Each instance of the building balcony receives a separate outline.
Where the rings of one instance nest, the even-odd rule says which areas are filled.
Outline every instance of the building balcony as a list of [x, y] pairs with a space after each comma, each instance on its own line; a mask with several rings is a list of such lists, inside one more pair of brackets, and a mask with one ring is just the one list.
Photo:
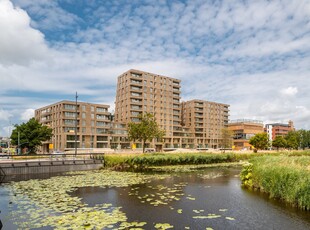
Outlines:
[[195, 132], [198, 133], [203, 133], [205, 131], [201, 128], [195, 128]]
[[142, 80], [140, 81], [131, 79], [133, 80], [130, 81], [130, 85], [138, 85], [138, 86], [142, 85]]
[[142, 100], [132, 99], [131, 98], [130, 104], [142, 104]]
[[195, 116], [198, 117], [203, 117], [203, 113], [195, 113]]
[[203, 107], [203, 103], [195, 103], [195, 107], [199, 107], [199, 108]]
[[143, 74], [135, 73], [131, 73], [131, 77], [130, 79], [132, 79], [132, 78], [135, 79], [139, 79], [143, 78], [142, 75]]
[[142, 93], [137, 93], [131, 92], [130, 96], [133, 97], [141, 98], [142, 97]]
[[130, 109], [132, 111], [142, 111], [142, 108], [144, 107], [140, 106], [131, 106]]
[[130, 91], [133, 92], [141, 92], [142, 91], [142, 87], [132, 87], [134, 86], [130, 87]]

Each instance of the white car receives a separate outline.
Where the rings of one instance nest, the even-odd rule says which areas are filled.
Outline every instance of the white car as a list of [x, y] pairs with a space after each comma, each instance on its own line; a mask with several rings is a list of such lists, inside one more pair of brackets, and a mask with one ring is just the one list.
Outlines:
[[58, 158], [59, 157], [65, 157], [65, 153], [60, 151], [53, 151], [51, 154], [51, 158], [54, 157]]

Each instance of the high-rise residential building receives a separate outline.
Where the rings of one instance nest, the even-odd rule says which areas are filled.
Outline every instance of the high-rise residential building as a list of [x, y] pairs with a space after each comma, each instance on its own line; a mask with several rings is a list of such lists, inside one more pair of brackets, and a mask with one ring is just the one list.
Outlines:
[[234, 120], [230, 121], [227, 128], [233, 132], [233, 145], [235, 150], [249, 150], [251, 149], [251, 145], [249, 143], [249, 139], [255, 135], [259, 133], [263, 133], [264, 129], [264, 127], [263, 122], [258, 120], [242, 119], [237, 119], [239, 120]]
[[[220, 148], [222, 139], [221, 130], [228, 126], [229, 106], [230, 105], [200, 100], [193, 100], [180, 103], [181, 85], [181, 80], [138, 70], [131, 69], [118, 77], [115, 106], [115, 113], [113, 116], [108, 110], [110, 105], [94, 104], [81, 102], [77, 102], [69, 101], [63, 101], [35, 110], [35, 118], [42, 124], [47, 125], [53, 129], [53, 137], [51, 141], [44, 143], [43, 148], [44, 152], [50, 151], [51, 145], [54, 150], [74, 150], [77, 142], [77, 148], [110, 148], [119, 149], [130, 148], [130, 142], [127, 135], [127, 124], [130, 122], [139, 122], [139, 114], [148, 113], [152, 113], [161, 129], [165, 131], [165, 137], [161, 140], [155, 140], [151, 143], [146, 143], [150, 147], [154, 147], [158, 152], [164, 148]], [[141, 147], [141, 143], [136, 143], [137, 148]], [[75, 130], [77, 130], [77, 140], [75, 140]]]
[[131, 69], [118, 77], [115, 107], [115, 122], [139, 122], [138, 115], [145, 112], [153, 114], [161, 129], [165, 130], [166, 132], [164, 140], [164, 147], [172, 147], [177, 142], [178, 144], [182, 134], [181, 119], [180, 92], [180, 80], [156, 74]]
[[[51, 141], [44, 143], [42, 150], [46, 152], [53, 150], [58, 150], [62, 151], [67, 150], [71, 150], [75, 148], [75, 142], [77, 143], [77, 148], [109, 148], [109, 137], [111, 125], [109, 107], [109, 105], [95, 104], [81, 102], [77, 102], [77, 109], [76, 106], [76, 102], [72, 101], [60, 101], [60, 102], [35, 110], [35, 117], [41, 124], [46, 125], [53, 129], [53, 136]], [[75, 127], [77, 127], [77, 142], [75, 139]]]
[[182, 102], [182, 125], [188, 128], [190, 133], [194, 136], [194, 148], [217, 148], [221, 147], [222, 143], [222, 129], [228, 127], [229, 113], [229, 106], [230, 105], [202, 100], [193, 99], [195, 100], [185, 101], [187, 102]]
[[275, 139], [277, 135], [278, 136], [283, 136], [287, 135], [289, 131], [291, 131], [295, 130], [294, 128], [293, 121], [290, 120], [288, 123], [289, 124], [278, 123], [266, 124], [265, 127], [265, 131], [268, 135], [269, 140], [271, 141]]

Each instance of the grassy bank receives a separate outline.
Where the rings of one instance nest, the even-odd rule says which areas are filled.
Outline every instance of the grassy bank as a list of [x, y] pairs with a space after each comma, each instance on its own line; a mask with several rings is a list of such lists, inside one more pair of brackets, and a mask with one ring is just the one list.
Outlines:
[[309, 152], [299, 153], [295, 152], [295, 153], [270, 156], [266, 155], [258, 157], [250, 158], [250, 163], [244, 167], [241, 173], [241, 178], [243, 185], [251, 189], [258, 189], [269, 194], [271, 198], [281, 199], [290, 204], [305, 210], [310, 210], [310, 157]]
[[210, 164], [219, 163], [234, 162], [235, 160], [234, 155], [230, 153], [226, 154], [194, 153], [175, 153], [171, 154], [167, 153], [156, 153], [154, 154], [150, 154], [128, 155], [115, 155], [117, 154], [110, 155], [106, 155], [104, 158], [106, 167], [125, 167], [142, 168], [152, 166], [162, 166], [194, 164]]
[[265, 155], [272, 156], [278, 156], [282, 155], [289, 156], [310, 156], [310, 151], [304, 151], [282, 152], [278, 152], [274, 152], [244, 153], [240, 152], [228, 153], [219, 153], [221, 152], [213, 153], [208, 152], [190, 153], [169, 153], [135, 154], [106, 154], [104, 157], [106, 167], [124, 167], [122, 166], [131, 167], [139, 167], [160, 166], [181, 165], [190, 164], [188, 165], [223, 163], [245, 161], [249, 160], [256, 157]]

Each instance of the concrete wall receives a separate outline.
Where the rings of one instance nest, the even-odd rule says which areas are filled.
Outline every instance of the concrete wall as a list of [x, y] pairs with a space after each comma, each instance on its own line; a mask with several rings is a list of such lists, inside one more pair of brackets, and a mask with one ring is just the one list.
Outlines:
[[0, 167], [1, 167], [6, 176], [15, 175], [40, 174], [45, 174], [62, 172], [73, 171], [93, 170], [100, 169], [103, 165], [103, 161], [99, 160], [62, 160], [57, 161], [49, 161], [33, 162], [1, 163]]

